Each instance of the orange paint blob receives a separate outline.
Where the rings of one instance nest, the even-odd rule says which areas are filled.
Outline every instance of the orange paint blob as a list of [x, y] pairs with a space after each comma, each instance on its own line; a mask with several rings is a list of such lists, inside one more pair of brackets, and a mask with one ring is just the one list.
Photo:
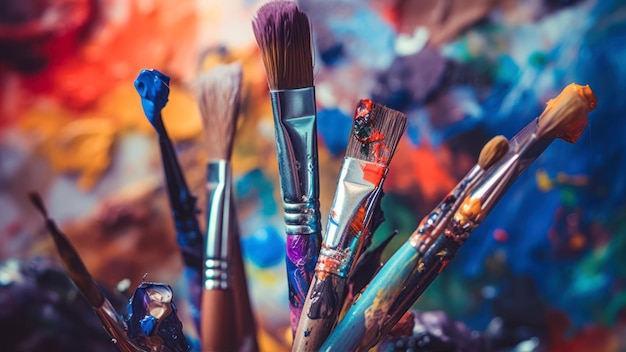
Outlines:
[[468, 195], [461, 205], [459, 209], [455, 214], [454, 217], [462, 226], [471, 221], [480, 213], [481, 209], [481, 199], [477, 197], [473, 198]]
[[541, 137], [550, 138], [561, 138], [571, 143], [575, 143], [585, 129], [588, 119], [587, 114], [597, 107], [597, 98], [588, 85], [584, 86], [573, 83], [563, 89], [563, 91], [555, 98], [548, 101], [546, 108], [539, 118], [539, 128], [538, 133]]

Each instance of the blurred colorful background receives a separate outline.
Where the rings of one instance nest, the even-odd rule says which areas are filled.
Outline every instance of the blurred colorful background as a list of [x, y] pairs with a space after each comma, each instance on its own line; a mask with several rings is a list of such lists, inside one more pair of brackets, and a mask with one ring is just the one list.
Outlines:
[[[598, 108], [590, 114], [588, 129], [574, 146], [559, 139], [524, 173], [446, 269], [415, 305], [417, 321], [438, 321], [444, 332], [430, 338], [448, 347], [422, 347], [409, 338], [395, 338], [380, 346], [384, 351], [471, 350], [463, 341], [481, 339], [481, 351], [626, 351], [626, 3], [618, 0], [438, 0], [304, 0], [297, 2], [310, 18], [314, 35], [322, 214], [328, 213], [357, 100], [367, 97], [408, 114], [409, 126], [386, 181], [383, 208], [386, 220], [374, 236], [374, 246], [398, 228], [399, 232], [382, 256], [386, 259], [475, 162], [482, 145], [495, 134], [511, 137], [542, 111], [546, 102], [571, 82], [590, 85], [598, 98]], [[167, 282], [180, 292], [182, 261], [177, 251], [156, 136], [143, 114], [133, 81], [142, 68], [155, 68], [172, 77], [170, 100], [163, 115], [189, 182], [204, 209], [205, 150], [194, 84], [199, 73], [219, 63], [241, 60], [244, 68], [244, 100], [234, 159], [238, 216], [248, 278], [263, 351], [288, 350], [290, 335], [284, 260], [285, 247], [272, 118], [265, 73], [249, 22], [261, 2], [242, 0], [2, 0], [0, 12], [0, 351], [114, 351], [96, 318], [65, 275], [41, 219], [27, 199], [27, 192], [40, 191], [51, 213], [79, 251], [88, 268], [123, 313], [125, 302], [146, 272], [150, 281]], [[178, 300], [179, 316], [190, 326], [186, 302]]]

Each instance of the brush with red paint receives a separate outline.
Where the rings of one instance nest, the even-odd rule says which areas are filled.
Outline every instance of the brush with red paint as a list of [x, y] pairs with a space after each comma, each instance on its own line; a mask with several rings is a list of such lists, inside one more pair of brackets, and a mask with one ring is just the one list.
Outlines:
[[368, 99], [362, 99], [356, 109], [353, 127], [341, 169], [333, 203], [331, 209], [322, 246], [315, 269], [315, 274], [305, 302], [292, 349], [296, 351], [317, 351], [336, 323], [344, 300], [347, 279], [355, 262], [359, 258], [365, 237], [369, 230], [376, 203], [380, 195], [389, 166], [399, 141], [406, 128], [406, 115], [373, 102]]

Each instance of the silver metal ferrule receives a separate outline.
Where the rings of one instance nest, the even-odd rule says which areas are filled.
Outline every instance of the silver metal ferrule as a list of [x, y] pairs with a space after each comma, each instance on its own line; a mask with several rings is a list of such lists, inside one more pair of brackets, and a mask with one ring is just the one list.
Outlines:
[[270, 91], [270, 95], [274, 117], [279, 173], [284, 209], [284, 216], [287, 234], [307, 235], [317, 233], [321, 231], [319, 208], [319, 188], [317, 144], [316, 109], [314, 87], [301, 88], [301, 89]]
[[472, 190], [470, 197], [476, 199], [480, 199], [480, 211], [478, 215], [474, 217], [474, 223], [479, 224], [485, 218], [512, 184], [529, 165], [536, 160], [541, 153], [546, 149], [553, 140], [552, 138], [546, 139], [541, 139], [537, 134], [538, 127], [537, 120], [534, 120], [509, 141], [509, 152], [484, 175], [481, 182]]
[[230, 226], [230, 209], [232, 181], [230, 162], [225, 160], [210, 161], [207, 167], [207, 226], [205, 260], [204, 275], [204, 285], [206, 289], [226, 289], [231, 287], [230, 262], [230, 249], [231, 245]]
[[[338, 180], [335, 196], [331, 208], [331, 212], [328, 220], [324, 237], [324, 246], [333, 249], [344, 250], [355, 247], [359, 239], [365, 233], [356, 233], [350, 228], [357, 226], [363, 229], [367, 227], [372, 214], [372, 208], [379, 193], [380, 186], [384, 179], [388, 169], [383, 165], [347, 157], [343, 161]], [[377, 177], [367, 176], [364, 169], [374, 169], [379, 171]], [[364, 211], [364, 219], [358, 219], [358, 211]], [[356, 225], [354, 221], [362, 222]]]

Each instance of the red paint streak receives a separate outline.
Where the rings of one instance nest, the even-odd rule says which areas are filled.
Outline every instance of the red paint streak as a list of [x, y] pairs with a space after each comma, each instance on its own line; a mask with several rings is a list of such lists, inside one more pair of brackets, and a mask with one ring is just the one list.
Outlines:
[[365, 211], [365, 207], [361, 206], [357, 210], [351, 223], [350, 224], [350, 229], [352, 233], [357, 234], [362, 233], [364, 229]]
[[374, 155], [374, 159], [375, 163], [388, 164], [389, 157], [390, 155], [389, 150], [385, 144], [383, 143], [378, 143], [376, 144], [375, 144], [373, 149]]
[[441, 261], [441, 265], [439, 269], [438, 274], [439, 274], [443, 271], [450, 261], [450, 259], [448, 258], [443, 258]]
[[394, 155], [394, 172], [389, 173], [386, 177], [385, 185], [385, 189], [392, 190], [395, 192], [410, 194], [417, 188], [421, 191], [423, 201], [435, 204], [441, 199], [442, 195], [446, 194], [455, 187], [457, 180], [452, 171], [459, 159], [452, 158], [452, 154], [447, 146], [443, 145], [435, 149], [425, 144], [418, 147], [411, 146], [410, 141], [406, 138], [402, 138], [399, 143], [399, 147]]
[[355, 121], [358, 118], [364, 117], [371, 113], [372, 109], [373, 101], [369, 99], [361, 99], [358, 106], [356, 110], [356, 113], [354, 117]]
[[366, 162], [366, 163], [361, 164], [363, 173], [363, 179], [375, 185], [379, 184], [384, 174], [385, 166], [379, 164]]
[[509, 238], [508, 234], [505, 230], [501, 229], [495, 229], [493, 233], [493, 238], [498, 242], [507, 242]]

